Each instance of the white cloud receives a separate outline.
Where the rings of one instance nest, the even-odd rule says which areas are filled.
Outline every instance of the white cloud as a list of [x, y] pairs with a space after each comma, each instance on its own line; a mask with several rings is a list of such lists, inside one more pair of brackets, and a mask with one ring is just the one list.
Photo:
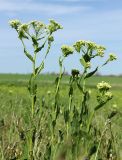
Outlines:
[[19, 2], [21, 1], [10, 1], [12, 2], [5, 0], [6, 1], [0, 0], [0, 12], [19, 12], [26, 11], [35, 12], [39, 12], [49, 14], [51, 15], [64, 14], [72, 13], [81, 11], [85, 11], [90, 9], [90, 7], [86, 6], [70, 6], [62, 4], [58, 4], [44, 3], [31, 2], [30, 0], [29, 1], [27, 0]]

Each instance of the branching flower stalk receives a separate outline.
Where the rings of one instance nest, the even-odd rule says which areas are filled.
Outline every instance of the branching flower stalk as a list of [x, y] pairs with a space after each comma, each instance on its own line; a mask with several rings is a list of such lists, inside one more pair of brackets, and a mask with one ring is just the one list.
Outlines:
[[[58, 108], [58, 101], [59, 89], [62, 77], [64, 72], [63, 69], [63, 65], [64, 57], [60, 57], [59, 59], [59, 63], [60, 71], [59, 75], [56, 79], [55, 81], [56, 85], [55, 98], [55, 103], [56, 117], [57, 117], [60, 111], [59, 112], [57, 106]], [[64, 69], [65, 71], [65, 68]], [[59, 110], [60, 110], [60, 109], [59, 108]]]
[[[92, 76], [97, 72], [100, 67], [98, 65], [93, 71], [89, 72], [88, 71], [91, 67], [91, 60], [96, 57], [104, 57], [104, 55], [106, 48], [103, 46], [98, 45], [93, 42], [80, 40], [81, 41], [77, 41], [74, 45], [75, 50], [79, 53], [83, 53], [81, 58], [80, 61], [80, 62], [84, 69], [83, 73], [80, 79], [79, 78], [78, 86], [82, 92], [84, 96], [82, 97], [84, 97], [82, 102], [82, 106], [81, 117], [83, 117], [83, 111], [86, 107], [86, 113], [89, 114], [87, 113], [88, 109], [84, 103], [86, 102], [86, 95], [88, 98], [88, 94], [90, 94], [86, 91], [85, 83], [86, 85], [86, 79], [90, 78]], [[114, 54], [110, 54], [109, 58], [104, 62], [102, 66], [106, 65], [107, 64], [111, 61], [116, 60], [116, 56]], [[109, 98], [111, 99], [112, 97], [108, 97], [109, 100]], [[81, 83], [81, 79], [82, 81], [82, 86]], [[108, 101], [104, 102], [104, 103], [108, 103], [106, 102]], [[81, 121], [82, 123], [82, 118]]]
[[[53, 34], [55, 32], [60, 29], [62, 29], [61, 25], [60, 25], [56, 22], [54, 20], [50, 20], [50, 23], [47, 25], [39, 21], [32, 21], [28, 23], [24, 24], [23, 24], [18, 20], [12, 20], [8, 23], [10, 23], [10, 26], [16, 30], [18, 34], [18, 38], [21, 40], [24, 50], [24, 52], [27, 57], [32, 63], [32, 72], [31, 77], [29, 81], [28, 89], [31, 97], [31, 114], [32, 120], [34, 117], [37, 95], [37, 88], [36, 79], [37, 77], [41, 72], [44, 68], [44, 66], [45, 60], [50, 50], [52, 42], [54, 41]], [[36, 66], [37, 59], [37, 55], [43, 48], [47, 48], [46, 52], [43, 60], [41, 61], [39, 66]], [[26, 39], [32, 42], [33, 50], [33, 54], [30, 54], [30, 53], [27, 48], [24, 41]], [[33, 151], [33, 143], [31, 138], [30, 140], [30, 153], [34, 152]], [[32, 133], [31, 134], [33, 138], [33, 127], [32, 129]], [[32, 157], [34, 156], [31, 156], [32, 160], [33, 159]]]
[[[56, 88], [54, 98], [54, 103], [52, 103], [52, 107], [45, 106], [45, 100], [40, 108], [40, 112], [38, 112], [39, 119], [37, 118], [36, 107], [38, 103], [37, 100], [37, 85], [36, 80], [38, 76], [44, 68], [46, 58], [50, 50], [53, 40], [54, 42], [53, 33], [58, 30], [63, 28], [57, 23], [53, 20], [47, 25], [39, 21], [32, 21], [28, 23], [24, 24], [17, 20], [11, 20], [10, 23], [11, 27], [17, 31], [18, 37], [21, 41], [24, 49], [24, 53], [29, 60], [32, 64], [32, 73], [29, 81], [28, 88], [30, 94], [31, 100], [31, 105], [29, 117], [29, 127], [22, 131], [29, 130], [25, 136], [26, 144], [28, 152], [28, 159], [49, 159], [53, 160], [57, 158], [57, 153], [61, 147], [62, 151], [59, 154], [59, 159], [73, 160], [76, 159], [95, 159], [99, 158], [104, 150], [102, 150], [102, 146], [105, 144], [101, 141], [105, 138], [108, 131], [108, 125], [105, 125], [105, 129], [101, 131], [100, 127], [95, 124], [96, 122], [95, 118], [99, 110], [104, 107], [113, 97], [112, 93], [110, 91], [111, 86], [107, 83], [103, 81], [97, 84], [97, 92], [96, 99], [97, 105], [92, 107], [89, 103], [92, 96], [89, 89], [87, 87], [87, 80], [95, 74], [99, 69], [107, 64], [111, 61], [116, 60], [116, 56], [114, 54], [110, 54], [108, 59], [100, 66], [98, 65], [92, 71], [92, 60], [95, 58], [104, 57], [106, 48], [93, 42], [81, 40], [76, 42], [73, 46], [63, 45], [61, 48], [63, 54], [59, 59], [60, 72], [58, 77], [56, 79]], [[60, 101], [60, 86], [61, 82], [64, 72], [63, 68], [64, 68], [63, 62], [67, 57], [72, 55], [75, 52], [81, 55], [79, 61], [82, 67], [80, 71], [76, 69], [72, 69], [69, 84], [68, 103], [61, 108]], [[82, 97], [79, 105], [75, 105], [73, 100], [75, 99], [75, 88], [78, 88], [80, 92]], [[41, 120], [45, 120], [45, 124], [46, 133], [44, 142], [41, 133]], [[37, 65], [37, 55], [43, 51], [44, 55], [41, 60], [39, 65]], [[26, 43], [28, 40], [32, 43], [33, 54], [28, 49]], [[106, 145], [105, 157], [109, 153], [108, 149], [109, 150], [115, 147]], [[108, 115], [107, 119], [110, 120], [117, 112], [113, 111]], [[113, 145], [115, 142], [108, 139], [107, 143], [108, 142]], [[114, 138], [110, 128], [110, 136]], [[41, 146], [43, 146], [44, 153], [43, 153]], [[63, 124], [58, 124], [59, 122], [63, 122]], [[42, 50], [46, 48], [46, 51]], [[41, 144], [42, 142], [47, 144]]]
[[[69, 129], [71, 120], [70, 119], [71, 108], [72, 100], [73, 90], [72, 85], [73, 81], [71, 77], [70, 83], [69, 98], [69, 104], [65, 111], [64, 112], [64, 118], [66, 125], [67, 130], [66, 128], [67, 131], [67, 140], [69, 137]], [[67, 45], [63, 45], [61, 48], [63, 55], [64, 59], [65, 58], [70, 55], [73, 54], [74, 50], [74, 48]]]
[[[98, 89], [98, 94], [97, 98], [98, 104], [93, 110], [91, 113], [88, 102], [90, 98], [90, 93], [88, 89], [86, 87], [86, 80], [92, 76], [97, 72], [100, 67], [98, 66], [92, 71], [89, 72], [89, 69], [91, 69], [91, 62], [93, 58], [99, 57], [103, 57], [106, 49], [105, 48], [105, 47], [98, 45], [93, 42], [80, 40], [81, 41], [78, 41], [72, 46], [71, 47], [66, 45], [62, 46], [62, 51], [65, 57], [69, 56], [71, 54], [75, 51], [79, 53], [82, 53], [80, 60], [80, 62], [83, 68], [83, 72], [81, 76], [80, 73], [77, 69], [72, 70], [72, 73], [70, 81], [69, 103], [69, 108], [65, 111], [64, 112], [64, 118], [67, 125], [67, 138], [69, 135], [69, 131], [68, 133], [69, 127], [72, 128], [71, 123], [73, 123], [75, 122], [72, 122], [71, 115], [73, 114], [71, 110], [71, 106], [73, 91], [73, 89], [71, 81], [75, 81], [78, 87], [82, 94], [82, 103], [79, 114], [79, 128], [76, 132], [80, 131], [79, 132], [79, 136], [80, 138], [80, 132], [82, 132], [82, 128], [84, 129], [85, 126], [86, 130], [86, 134], [92, 134], [90, 133], [91, 131], [90, 130], [92, 126], [93, 118], [95, 114], [96, 111], [105, 105], [108, 101], [112, 99], [112, 93], [108, 91], [110, 87], [109, 88], [110, 85], [105, 82], [100, 83], [97, 85]], [[107, 64], [111, 61], [116, 60], [116, 56], [114, 54], [110, 54], [109, 58], [105, 61], [101, 67]], [[86, 139], [84, 139], [83, 142], [83, 144], [85, 148], [85, 154], [87, 154], [88, 150], [88, 148]], [[101, 86], [101, 88], [98, 87]], [[78, 146], [77, 144], [76, 148]], [[73, 48], [74, 46], [74, 50]], [[79, 142], [79, 138], [78, 139]]]

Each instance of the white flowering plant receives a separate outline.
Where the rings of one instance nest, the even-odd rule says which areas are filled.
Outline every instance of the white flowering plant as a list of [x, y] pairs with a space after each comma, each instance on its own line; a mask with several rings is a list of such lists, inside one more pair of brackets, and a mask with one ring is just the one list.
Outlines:
[[[27, 135], [28, 138], [26, 139], [27, 141], [26, 145], [28, 146], [28, 159], [33, 159], [34, 157], [34, 148], [36, 140], [32, 140], [35, 135], [35, 129], [37, 130], [36, 124], [35, 124], [37, 120], [37, 113], [38, 108], [36, 108], [37, 96], [37, 85], [36, 80], [38, 76], [44, 68], [45, 61], [48, 54], [50, 50], [52, 43], [54, 40], [54, 38], [53, 33], [60, 29], [62, 29], [62, 26], [55, 21], [54, 20], [50, 20], [50, 23], [47, 25], [40, 21], [36, 21], [36, 20], [26, 23], [23, 23], [18, 20], [13, 20], [9, 21], [10, 26], [15, 29], [18, 35], [18, 37], [22, 43], [25, 55], [32, 63], [32, 73], [29, 81], [28, 88], [31, 98], [31, 114], [29, 120], [30, 118], [30, 126], [29, 131]], [[39, 66], [37, 66], [37, 56], [39, 53], [40, 52], [45, 52], [44, 58], [42, 58], [42, 59]], [[27, 48], [25, 41], [25, 39], [29, 41], [31, 41], [32, 45], [33, 53], [30, 53]], [[40, 114], [39, 117], [42, 113], [42, 110], [40, 110]], [[44, 50], [46, 47], [46, 51]]]
[[[97, 137], [95, 136], [96, 132], [100, 132], [99, 128], [96, 127], [93, 122], [94, 122], [95, 116], [98, 110], [105, 106], [113, 97], [113, 94], [109, 91], [111, 88], [110, 84], [106, 82], [102, 81], [103, 82], [97, 84], [97, 94], [96, 99], [98, 104], [91, 109], [90, 106], [90, 99], [92, 99], [92, 95], [88, 88], [87, 90], [86, 80], [90, 78], [99, 70], [100, 66], [98, 66], [93, 70], [92, 69], [93, 68], [92, 63], [92, 59], [96, 58], [97, 57], [104, 57], [106, 49], [104, 46], [98, 45], [96, 43], [88, 41], [81, 40], [76, 42], [73, 46], [63, 45], [61, 48], [63, 56], [61, 65], [60, 66], [62, 72], [63, 61], [69, 56], [70, 56], [76, 52], [81, 54], [81, 58], [79, 60], [83, 68], [82, 72], [76, 69], [72, 69], [69, 84], [69, 105], [63, 109], [65, 110], [61, 111], [63, 112], [66, 130], [66, 134], [67, 140], [72, 139], [72, 143], [71, 148], [66, 152], [69, 152], [66, 154], [67, 160], [70, 156], [68, 153], [70, 153], [71, 155], [71, 151], [72, 149], [72, 155], [73, 159], [77, 159], [79, 157], [83, 159], [88, 159], [88, 160], [92, 159], [96, 160], [101, 157], [100, 156], [105, 158], [106, 155], [102, 156], [103, 152], [107, 152], [107, 150], [109, 146], [109, 143], [107, 147], [106, 145], [106, 151], [101, 147], [105, 144], [103, 143], [102, 145], [102, 141], [108, 132], [107, 133], [107, 128], [110, 126], [111, 122], [111, 118], [115, 116], [117, 113], [117, 111], [111, 112], [108, 116], [106, 122], [105, 121], [105, 127], [101, 133], [101, 137]], [[77, 86], [82, 95], [82, 98], [81, 105], [79, 108], [73, 105], [74, 89], [75, 91], [76, 86]], [[111, 61], [116, 60], [116, 56], [114, 54], [110, 54], [108, 58], [101, 66], [101, 67], [107, 64]], [[113, 150], [109, 156], [113, 155], [112, 156], [114, 159], [117, 155], [115, 150]], [[112, 143], [111, 150], [112, 150], [114, 145], [112, 141], [110, 143]], [[59, 111], [58, 116], [60, 113], [61, 107], [57, 110]], [[57, 80], [61, 80], [62, 76]], [[109, 131], [111, 134], [111, 127]], [[109, 123], [106, 123], [108, 120], [109, 119]], [[91, 68], [92, 71], [89, 71]], [[63, 75], [63, 72], [60, 74]], [[63, 131], [60, 133], [64, 133]], [[101, 139], [99, 142], [99, 138]], [[81, 155], [81, 151], [82, 149], [82, 153]], [[65, 141], [62, 142], [65, 143]]]
[[[52, 19], [48, 25], [47, 25], [40, 21], [32, 21], [27, 23], [23, 23], [18, 20], [13, 20], [9, 22], [11, 27], [15, 29], [18, 35], [18, 37], [22, 43], [26, 57], [32, 62], [32, 73], [29, 82], [28, 88], [31, 98], [31, 107], [29, 117], [27, 113], [28, 124], [27, 128], [22, 128], [21, 132], [18, 125], [17, 125], [20, 138], [25, 143], [22, 143], [24, 149], [21, 154], [26, 153], [23, 159], [34, 160], [77, 160], [81, 159], [86, 160], [111, 159], [115, 160], [117, 157], [114, 138], [111, 127], [112, 118], [117, 114], [116, 108], [110, 111], [105, 118], [104, 125], [100, 128], [96, 119], [97, 113], [103, 109], [106, 105], [113, 97], [111, 90], [111, 85], [103, 81], [97, 84], [96, 92], [96, 105], [94, 106], [90, 104], [92, 99], [92, 92], [89, 88], [87, 84], [87, 80], [94, 76], [97, 71], [102, 67], [112, 61], [116, 60], [116, 56], [112, 53], [109, 56], [101, 66], [97, 66], [94, 70], [94, 66], [91, 61], [96, 58], [103, 58], [107, 49], [103, 46], [90, 41], [80, 40], [76, 42], [71, 46], [67, 45], [63, 45], [61, 48], [62, 55], [59, 58], [59, 62], [60, 72], [58, 76], [55, 81], [56, 86], [55, 91], [53, 94], [53, 103], [46, 104], [44, 97], [42, 100], [42, 104], [37, 106], [37, 86], [36, 79], [41, 72], [44, 68], [45, 61], [48, 54], [50, 50], [52, 43], [54, 39], [53, 33], [62, 28], [62, 26]], [[67, 57], [76, 54], [80, 54], [79, 62], [81, 66], [81, 70], [73, 69], [72, 68], [68, 86], [69, 87], [68, 94], [68, 98], [66, 104], [62, 105], [63, 103], [60, 99], [60, 88], [62, 79], [65, 71], [64, 62]], [[42, 59], [39, 66], [37, 66], [37, 53], [42, 52], [44, 48], [46, 48], [44, 59]], [[32, 54], [28, 51], [25, 40], [31, 41], [33, 50]], [[80, 94], [81, 100], [77, 103], [75, 103], [74, 97], [78, 95], [76, 94]], [[49, 89], [46, 93], [49, 99], [51, 95], [52, 97], [52, 93]], [[108, 134], [110, 138], [106, 138]], [[77, 93], [75, 92], [77, 88]], [[42, 136], [42, 132], [44, 133]]]

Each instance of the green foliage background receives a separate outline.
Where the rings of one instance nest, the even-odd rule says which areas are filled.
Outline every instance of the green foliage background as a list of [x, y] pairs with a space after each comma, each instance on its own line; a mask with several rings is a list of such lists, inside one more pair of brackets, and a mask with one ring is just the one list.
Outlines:
[[[25, 122], [28, 121], [26, 116], [29, 111], [30, 103], [30, 97], [28, 93], [27, 86], [30, 75], [8, 74], [1, 74], [0, 77], [0, 141], [4, 136], [4, 141], [3, 148], [8, 145], [8, 142], [11, 143], [18, 141], [18, 134], [15, 129], [16, 119], [18, 116], [21, 120], [21, 117], [24, 117]], [[122, 139], [121, 131], [122, 117], [121, 119], [122, 109], [122, 77], [106, 76], [93, 76], [88, 82], [88, 87], [90, 87], [91, 91], [91, 93], [94, 98], [91, 99], [90, 105], [91, 109], [96, 103], [95, 97], [96, 95], [96, 84], [101, 81], [104, 80], [108, 82], [112, 85], [112, 89], [111, 90], [114, 96], [112, 100], [106, 106], [101, 109], [102, 110], [97, 117], [102, 128], [102, 119], [106, 116], [106, 112], [111, 110], [113, 104], [117, 105], [118, 110], [120, 115], [114, 117], [112, 121], [113, 125], [112, 125], [114, 133], [117, 137], [118, 141], [117, 147], [118, 151], [118, 153], [120, 153], [122, 159], [121, 147], [122, 149], [122, 143], [121, 139]], [[54, 101], [55, 85], [55, 81], [56, 75], [52, 75], [46, 74], [48, 75], [43, 75], [39, 76], [37, 80], [38, 88], [38, 94], [37, 105], [38, 105], [42, 104], [42, 100], [45, 104], [45, 106], [50, 107], [51, 103], [55, 102]], [[60, 87], [60, 102], [62, 106], [66, 106], [68, 102], [67, 103], [69, 88], [68, 84], [69, 78], [69, 76], [64, 76]], [[77, 88], [74, 92], [73, 103], [77, 104], [78, 106], [79, 101], [81, 98], [80, 93], [78, 89]], [[22, 129], [24, 124], [21, 121], [20, 125], [21, 130]], [[45, 121], [42, 122], [42, 126], [45, 125]], [[1, 152], [0, 152], [0, 158], [1, 156]], [[45, 130], [44, 133], [45, 135]]]

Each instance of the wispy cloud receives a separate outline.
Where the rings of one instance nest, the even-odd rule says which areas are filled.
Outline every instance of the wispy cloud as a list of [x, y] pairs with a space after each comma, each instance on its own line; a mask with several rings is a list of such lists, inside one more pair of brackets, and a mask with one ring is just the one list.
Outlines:
[[47, 2], [49, 3], [38, 3], [26, 0], [27, 1], [20, 1], [22, 2], [14, 1], [12, 2], [8, 1], [4, 0], [6, 1], [1, 0], [0, 3], [1, 4], [0, 7], [0, 12], [20, 12], [24, 11], [35, 12], [40, 12], [52, 15], [62, 14], [66, 14], [76, 12], [85, 11], [90, 9], [92, 7], [86, 6], [76, 6], [78, 5], [72, 6], [61, 4], [54, 4]]

